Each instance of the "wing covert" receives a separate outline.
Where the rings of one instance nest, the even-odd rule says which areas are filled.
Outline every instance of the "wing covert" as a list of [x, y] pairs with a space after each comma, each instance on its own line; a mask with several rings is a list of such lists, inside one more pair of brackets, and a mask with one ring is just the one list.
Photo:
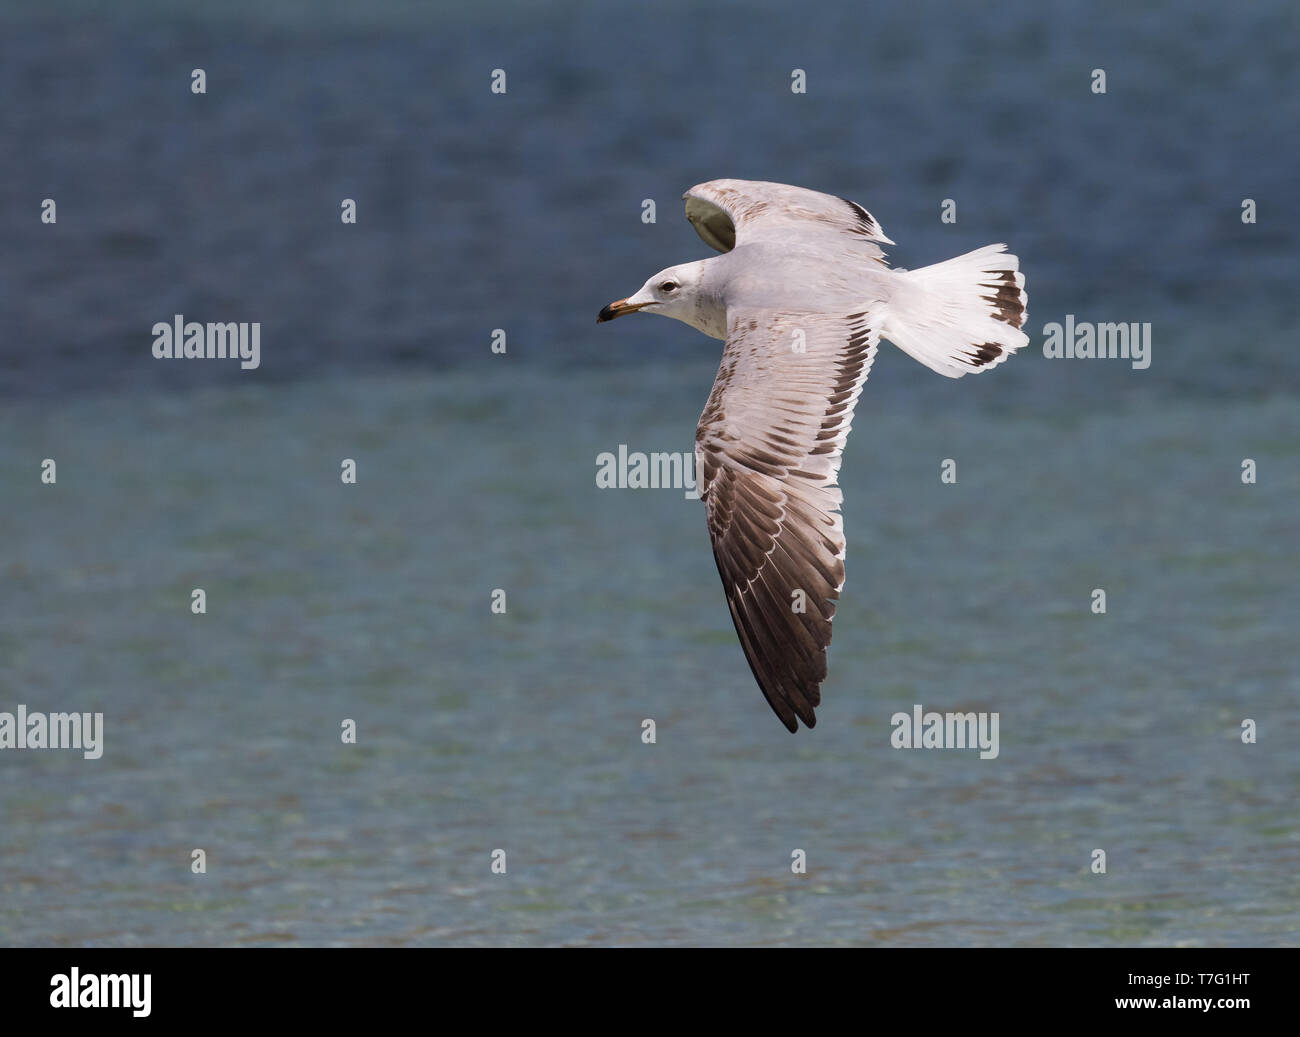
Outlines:
[[776, 236], [786, 243], [797, 237], [815, 238], [833, 236], [844, 247], [856, 250], [883, 262], [884, 254], [877, 243], [893, 244], [870, 213], [856, 203], [837, 196], [786, 185], [768, 182], [721, 179], [697, 185], [683, 195], [687, 217], [705, 242], [720, 252], [730, 251], [737, 244]]

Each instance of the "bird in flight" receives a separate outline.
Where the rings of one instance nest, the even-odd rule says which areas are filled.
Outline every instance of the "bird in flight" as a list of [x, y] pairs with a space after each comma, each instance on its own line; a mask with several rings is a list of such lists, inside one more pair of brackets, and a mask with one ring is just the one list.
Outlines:
[[684, 194], [686, 215], [702, 239], [723, 255], [666, 268], [653, 276], [634, 294], [603, 307], [598, 323], [639, 311], [669, 316], [725, 342], [721, 364], [696, 431], [696, 477], [717, 565], [737, 634], [758, 685], [787, 730], [815, 726], [835, 606], [845, 581], [845, 540], [837, 475], [856, 404], [882, 337], [937, 373], [953, 378], [995, 367], [1029, 341], [1024, 332], [1027, 298], [1017, 259], [999, 243], [917, 270], [890, 269], [879, 243], [894, 244], [864, 207], [840, 197], [777, 183], [723, 179], [695, 186]]

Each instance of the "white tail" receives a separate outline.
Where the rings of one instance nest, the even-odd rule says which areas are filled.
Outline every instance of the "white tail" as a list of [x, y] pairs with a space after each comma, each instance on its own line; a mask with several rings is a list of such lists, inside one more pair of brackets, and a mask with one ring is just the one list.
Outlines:
[[1027, 336], [1020, 330], [1026, 319], [1027, 296], [1017, 257], [1006, 253], [1004, 244], [993, 244], [944, 262], [911, 271], [898, 271], [879, 334], [915, 359], [946, 377], [955, 378], [995, 366], [1029, 342]]

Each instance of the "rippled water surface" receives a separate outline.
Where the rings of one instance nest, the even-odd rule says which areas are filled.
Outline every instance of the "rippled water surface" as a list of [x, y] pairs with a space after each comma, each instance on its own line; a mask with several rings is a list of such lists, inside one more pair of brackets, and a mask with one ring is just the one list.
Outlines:
[[[969, 8], [827, 6], [816, 18], [775, 3], [701, 10], [683, 5], [377, 5], [358, 13], [293, 5], [17, 6], [0, 15], [0, 134], [9, 144], [0, 190], [0, 709], [103, 711], [106, 751], [96, 762], [68, 752], [0, 751], [0, 942], [7, 944], [1292, 944], [1300, 942], [1296, 651], [1298, 406], [1294, 10], [1183, 4], [1176, 24], [1122, 4], [1014, 7], [995, 22]], [[719, 349], [684, 326], [638, 318], [596, 328], [595, 311], [665, 265], [706, 255], [677, 208], [682, 188], [719, 175], [787, 180], [857, 198], [879, 218], [909, 268], [1005, 239], [1029, 274], [1031, 348], [988, 377], [948, 382], [885, 346], [865, 390], [843, 464], [849, 564], [817, 729], [790, 737], [764, 704], [735, 641], [699, 505], [676, 490], [598, 490], [596, 455], [617, 450], [689, 451]], [[262, 368], [153, 361], [149, 327], [174, 315], [262, 322]], [[1152, 323], [1153, 365], [1044, 359], [1041, 327], [1066, 316]], [[890, 716], [913, 707], [1000, 713], [1000, 755], [892, 749]], [[337, 222], [342, 197], [358, 199], [358, 225]], [[207, 69], [208, 94], [189, 94], [190, 69]], [[58, 200], [57, 226], [38, 222], [43, 197]], [[1106, 96], [1086, 89], [1096, 66], [1110, 73]], [[809, 94], [789, 93], [793, 67], [807, 70]], [[938, 222], [944, 197], [958, 200], [958, 224]], [[340, 483], [341, 459], [357, 460], [358, 484]], [[495, 67], [509, 72], [505, 96], [487, 89]], [[57, 460], [57, 484], [39, 483], [42, 459]], [[190, 614], [193, 588], [207, 591], [207, 615]], [[493, 328], [507, 330], [508, 353], [489, 352]], [[791, 875], [793, 849], [807, 851], [808, 875]], [[1107, 590], [1107, 614], [1090, 612], [1092, 589]]]

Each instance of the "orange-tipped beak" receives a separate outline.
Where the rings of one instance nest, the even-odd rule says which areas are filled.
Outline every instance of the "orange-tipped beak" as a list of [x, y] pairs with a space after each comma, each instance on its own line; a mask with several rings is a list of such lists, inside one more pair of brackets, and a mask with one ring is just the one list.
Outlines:
[[597, 323], [608, 321], [627, 314], [637, 312], [649, 303], [630, 304], [627, 299], [621, 299], [613, 302], [604, 307], [597, 316]]

